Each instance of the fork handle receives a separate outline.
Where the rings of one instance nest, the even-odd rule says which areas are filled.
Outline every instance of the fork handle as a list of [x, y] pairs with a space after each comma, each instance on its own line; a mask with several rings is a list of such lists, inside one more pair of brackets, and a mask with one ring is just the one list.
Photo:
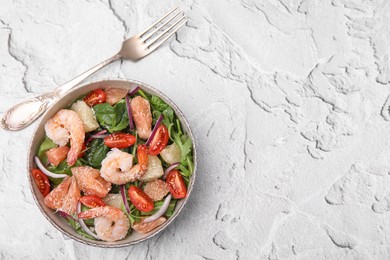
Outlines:
[[15, 105], [6, 111], [1, 121], [0, 126], [7, 130], [19, 130], [23, 129], [28, 126], [44, 113], [47, 109], [50, 106], [65, 95], [67, 92], [73, 88], [79, 83], [97, 71], [101, 69], [111, 63], [121, 58], [121, 54], [117, 54], [95, 66], [73, 79], [62, 85], [58, 87], [53, 91], [34, 97]]

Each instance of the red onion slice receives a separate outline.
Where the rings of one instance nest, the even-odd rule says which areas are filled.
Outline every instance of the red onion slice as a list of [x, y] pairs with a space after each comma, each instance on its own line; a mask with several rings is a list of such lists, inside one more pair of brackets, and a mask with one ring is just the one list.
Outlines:
[[171, 200], [171, 196], [170, 194], [165, 198], [164, 202], [161, 207], [157, 212], [150, 216], [144, 219], [143, 222], [151, 222], [157, 220], [159, 218], [164, 215], [168, 208]]
[[165, 171], [162, 177], [163, 180], [165, 180], [168, 173], [173, 169], [180, 165], [180, 162], [176, 162], [176, 163], [171, 164]]
[[133, 130], [134, 128], [134, 124], [133, 122], [131, 108], [130, 103], [130, 99], [128, 95], [126, 95], [126, 104], [127, 112], [129, 120], [129, 126], [130, 130]]
[[128, 95], [132, 96], [133, 95], [138, 92], [138, 91], [140, 88], [138, 85], [136, 88], [128, 92]]
[[154, 137], [160, 124], [164, 117], [163, 114], [161, 114], [158, 119], [155, 125], [151, 134], [145, 144], [147, 147], [150, 144]]
[[94, 134], [96, 135], [91, 135], [90, 138], [93, 139], [99, 139], [104, 138], [108, 136], [108, 134], [104, 134], [98, 135]]
[[64, 212], [60, 211], [58, 211], [58, 213], [59, 215], [67, 220], [68, 220], [68, 214]]
[[107, 133], [107, 130], [103, 130], [101, 131], [100, 131], [92, 135], [90, 135], [87, 141], [88, 142], [92, 141], [89, 139], [95, 139], [104, 138], [109, 135], [105, 133]]
[[79, 221], [71, 215], [65, 212], [61, 211], [58, 210], [57, 213], [64, 218], [68, 220], [68, 218], [70, 218], [75, 221]]
[[122, 199], [125, 207], [128, 214], [130, 213], [130, 209], [128, 203], [125, 192], [125, 185], [121, 185], [120, 187]]
[[103, 130], [101, 131], [100, 131], [94, 134], [95, 135], [101, 135], [107, 133], [107, 130]]
[[[81, 228], [89, 235], [98, 240], [100, 240], [100, 238], [88, 228], [83, 220], [79, 218], [78, 221], [80, 225]], [[81, 211], [81, 204], [82, 203], [78, 202], [77, 207], [77, 216]]]
[[65, 178], [69, 176], [66, 174], [59, 174], [53, 173], [46, 169], [43, 165], [38, 157], [39, 156], [35, 156], [34, 158], [38, 168], [46, 175], [53, 178]]
[[85, 145], [87, 145], [94, 139], [90, 137], [85, 141]]

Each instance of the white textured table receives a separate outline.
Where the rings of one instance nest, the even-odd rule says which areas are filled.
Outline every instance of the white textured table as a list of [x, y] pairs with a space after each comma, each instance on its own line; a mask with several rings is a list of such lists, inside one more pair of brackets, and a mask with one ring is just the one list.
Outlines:
[[[147, 58], [135, 64], [127, 61], [113, 64], [89, 79], [128, 78], [144, 81], [166, 93], [183, 111], [193, 128], [199, 147], [199, 168], [196, 186], [189, 202], [179, 218], [159, 236], [133, 247], [106, 250], [83, 245], [63, 236], [45, 220], [35, 205], [28, 187], [25, 166], [26, 147], [34, 127], [18, 132], [0, 131], [0, 259], [124, 259], [180, 259], [180, 255], [194, 259], [390, 259], [390, 101], [386, 101], [390, 92], [390, 1], [384, 0], [249, 0], [211, 1], [185, 0], [182, 4], [190, 19], [187, 25], [168, 43]], [[0, 0], [0, 114], [13, 104], [36, 94], [45, 92], [79, 74], [117, 51], [123, 39], [134, 34], [175, 5], [177, 1], [90, 0], [86, 1], [22, 1]]]

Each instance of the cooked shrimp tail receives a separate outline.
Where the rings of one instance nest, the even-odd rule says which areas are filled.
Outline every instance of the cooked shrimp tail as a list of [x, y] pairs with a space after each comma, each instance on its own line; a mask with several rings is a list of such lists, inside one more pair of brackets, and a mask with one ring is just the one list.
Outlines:
[[103, 179], [100, 174], [98, 170], [88, 166], [80, 166], [71, 168], [72, 173], [75, 177], [77, 181], [79, 187], [84, 193], [84, 195], [94, 195], [100, 198], [106, 197], [111, 188], [111, 183]]
[[116, 241], [124, 238], [127, 234], [130, 227], [129, 221], [125, 214], [119, 209], [114, 207], [108, 206], [100, 207], [93, 208], [87, 211], [82, 212], [78, 214], [78, 218], [82, 219], [86, 219], [95, 218], [94, 221], [95, 229], [97, 236], [101, 239], [105, 241]]
[[76, 112], [66, 109], [62, 109], [50, 119], [46, 122], [45, 127], [45, 131], [47, 136], [55, 143], [60, 146], [66, 146], [70, 139], [70, 149], [67, 155], [67, 161], [70, 166], [74, 165], [80, 153], [81, 153], [85, 137], [83, 123]]
[[147, 147], [144, 145], [139, 145], [137, 151], [138, 164], [133, 166], [132, 162], [133, 160], [133, 156], [116, 148], [114, 148], [108, 153], [106, 157], [102, 162], [101, 172], [101, 176], [107, 181], [116, 184], [124, 184], [128, 182], [138, 180], [146, 172], [148, 160]]

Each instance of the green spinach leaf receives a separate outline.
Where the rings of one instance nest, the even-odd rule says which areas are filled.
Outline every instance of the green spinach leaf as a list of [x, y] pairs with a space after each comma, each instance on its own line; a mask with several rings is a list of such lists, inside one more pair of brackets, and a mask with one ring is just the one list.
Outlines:
[[126, 104], [124, 100], [121, 100], [113, 106], [107, 103], [99, 104], [93, 107], [96, 117], [101, 125], [105, 128], [111, 133], [123, 130], [129, 125], [129, 122], [126, 108]]
[[[55, 166], [51, 165], [46, 168], [51, 172], [58, 174], [66, 174], [71, 176], [72, 175], [71, 168], [84, 165], [84, 164], [81, 159], [78, 159], [74, 165], [73, 166], [69, 166], [66, 159], [65, 159], [57, 166]], [[64, 179], [53, 178], [49, 177], [50, 181], [55, 185], [56, 185], [60, 184], [63, 180]]]
[[87, 164], [94, 168], [96, 168], [100, 169], [102, 160], [106, 157], [106, 155], [110, 149], [110, 148], [104, 145], [103, 139], [94, 139], [88, 144], [86, 153], [84, 158], [86, 159]]
[[55, 166], [51, 165], [46, 168], [53, 173], [62, 174], [72, 175], [71, 170], [72, 167], [82, 166], [83, 164], [79, 158], [73, 166], [69, 166], [65, 158], [58, 166]]

